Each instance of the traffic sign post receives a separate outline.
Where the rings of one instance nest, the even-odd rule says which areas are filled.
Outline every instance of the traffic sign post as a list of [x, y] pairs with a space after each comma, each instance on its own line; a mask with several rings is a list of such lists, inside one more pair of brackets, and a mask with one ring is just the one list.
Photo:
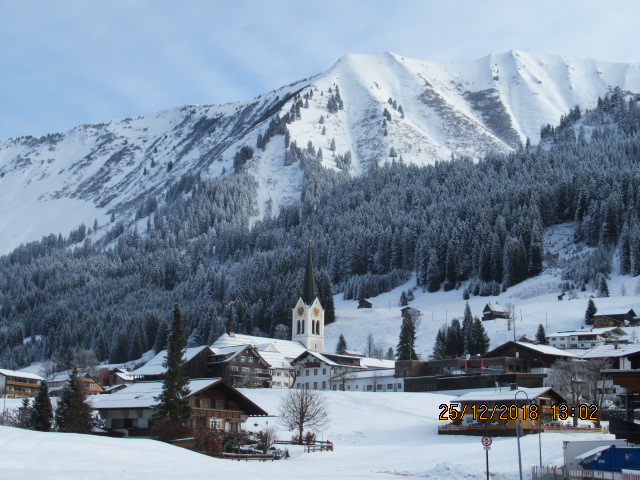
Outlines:
[[492, 438], [488, 436], [483, 436], [481, 440], [481, 442], [483, 446], [485, 451], [486, 461], [486, 476], [487, 480], [489, 480], [489, 459], [488, 454], [491, 447], [492, 442]]

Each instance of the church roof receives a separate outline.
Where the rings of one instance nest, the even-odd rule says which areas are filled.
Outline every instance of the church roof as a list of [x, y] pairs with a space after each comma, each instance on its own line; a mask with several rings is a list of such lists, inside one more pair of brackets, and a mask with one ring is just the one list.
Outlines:
[[311, 305], [316, 297], [314, 277], [312, 256], [311, 245], [309, 245], [307, 256], [304, 279], [303, 291], [301, 297], [306, 305]]

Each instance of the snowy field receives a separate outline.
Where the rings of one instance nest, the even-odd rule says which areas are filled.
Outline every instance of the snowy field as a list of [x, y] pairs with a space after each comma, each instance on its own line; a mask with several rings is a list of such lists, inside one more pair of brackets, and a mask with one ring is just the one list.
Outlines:
[[[437, 431], [439, 410], [438, 406], [452, 398], [446, 395], [423, 393], [371, 393], [327, 392], [330, 414], [330, 423], [320, 437], [334, 441], [335, 452], [303, 453], [299, 446], [289, 446], [290, 459], [271, 462], [240, 462], [212, 458], [151, 440], [118, 439], [72, 434], [34, 432], [0, 426], [0, 478], [4, 480], [25, 479], [84, 479], [88, 480], [119, 479], [147, 480], [197, 478], [222, 478], [275, 480], [368, 479], [426, 478], [435, 480], [464, 479], [485, 479], [485, 455], [478, 436], [438, 436]], [[495, 438], [489, 456], [491, 477], [495, 480], [518, 479], [517, 443], [515, 438]], [[562, 463], [562, 440], [614, 438], [612, 435], [543, 433], [541, 437], [544, 465]], [[280, 399], [287, 391], [263, 390], [242, 390], [270, 414], [277, 414]], [[529, 435], [521, 439], [524, 478], [530, 477], [531, 467], [539, 462], [538, 435]], [[278, 427], [278, 439], [289, 439], [292, 433], [282, 429], [276, 417], [249, 419], [245, 427], [251, 430], [261, 429], [266, 423]]]

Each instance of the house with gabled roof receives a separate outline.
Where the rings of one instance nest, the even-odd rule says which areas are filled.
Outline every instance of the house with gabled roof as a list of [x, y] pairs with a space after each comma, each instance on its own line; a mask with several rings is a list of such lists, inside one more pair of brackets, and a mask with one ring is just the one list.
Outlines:
[[[185, 364], [185, 371], [188, 378], [202, 378], [211, 377], [209, 362], [212, 351], [210, 347], [205, 346], [194, 347], [186, 348], [183, 357]], [[130, 376], [148, 381], [161, 380], [167, 368], [163, 366], [167, 356], [167, 350], [163, 350], [142, 366], [129, 373]]]
[[[191, 379], [188, 385], [189, 391], [188, 399], [191, 410], [189, 425], [193, 428], [201, 427], [233, 432], [241, 430], [241, 426], [251, 416], [267, 416], [268, 413], [243, 394], [220, 378], [209, 378], [207, 379]], [[149, 436], [152, 418], [158, 404], [158, 398], [162, 390], [162, 381], [142, 381], [108, 395], [102, 395], [93, 400], [93, 407], [105, 422], [105, 428], [110, 431], [131, 436]]]
[[4, 396], [7, 398], [16, 398], [31, 397], [35, 396], [41, 382], [46, 380], [42, 377], [32, 373], [4, 369], [0, 369], [0, 395]]
[[489, 303], [484, 306], [482, 321], [491, 320], [500, 318], [505, 319], [509, 318], [510, 314], [509, 309], [498, 304]]
[[528, 360], [532, 371], [539, 368], [549, 368], [558, 359], [576, 358], [575, 354], [571, 352], [546, 345], [535, 344], [527, 342], [513, 341], [509, 341], [485, 353], [482, 357], [508, 357], [523, 358]]
[[247, 388], [269, 388], [271, 384], [271, 377], [270, 366], [264, 359], [255, 347], [251, 345], [238, 345], [215, 348], [211, 348], [211, 351], [209, 363], [211, 375], [225, 379], [231, 385], [238, 388], [242, 387]]

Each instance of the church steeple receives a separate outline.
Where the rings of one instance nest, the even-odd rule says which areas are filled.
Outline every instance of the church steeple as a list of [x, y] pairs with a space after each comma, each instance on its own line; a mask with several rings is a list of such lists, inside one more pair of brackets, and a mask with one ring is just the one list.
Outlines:
[[305, 271], [303, 289], [301, 297], [306, 305], [311, 305], [316, 297], [314, 277], [311, 245], [309, 245], [307, 255]]
[[291, 327], [292, 335], [292, 340], [300, 342], [308, 349], [316, 352], [320, 352], [324, 351], [324, 310], [316, 294], [313, 270], [312, 252], [311, 245], [309, 245], [307, 255], [303, 287], [301, 295], [292, 312], [292, 323]]

